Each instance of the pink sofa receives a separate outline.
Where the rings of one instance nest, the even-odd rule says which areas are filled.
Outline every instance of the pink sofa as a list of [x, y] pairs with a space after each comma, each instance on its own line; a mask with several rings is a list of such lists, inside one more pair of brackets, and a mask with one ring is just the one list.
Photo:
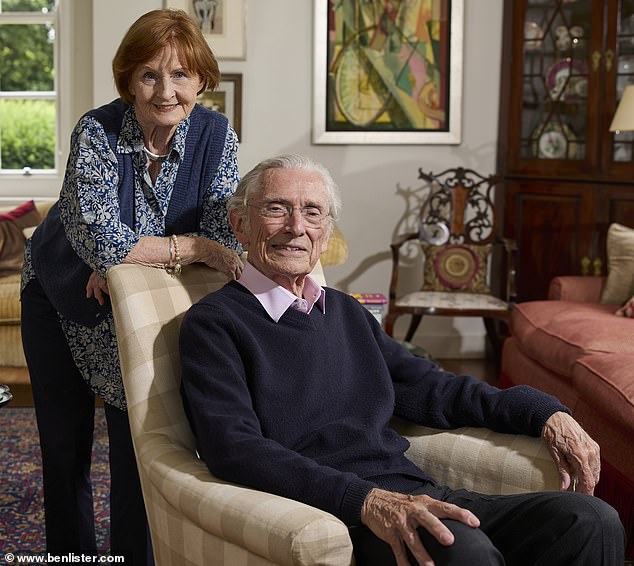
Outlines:
[[595, 494], [607, 501], [617, 509], [625, 526], [628, 537], [627, 556], [634, 559], [634, 319], [619, 317], [614, 314], [618, 306], [599, 303], [604, 277], [556, 277], [550, 284], [549, 300], [521, 303], [515, 306], [510, 317], [511, 336], [504, 343], [501, 365], [501, 386], [506, 387], [519, 384], [527, 384], [555, 395], [571, 409], [575, 417], [601, 446], [602, 474]]

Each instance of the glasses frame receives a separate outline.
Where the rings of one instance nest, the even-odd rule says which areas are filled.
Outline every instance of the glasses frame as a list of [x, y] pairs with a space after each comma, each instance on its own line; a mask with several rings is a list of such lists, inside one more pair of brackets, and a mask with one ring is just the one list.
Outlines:
[[[300, 207], [276, 201], [262, 205], [258, 205], [247, 203], [247, 207], [255, 208], [259, 211], [259, 215], [267, 220], [276, 222], [282, 224], [287, 223], [292, 217], [295, 210], [299, 210], [303, 220], [308, 226], [319, 228], [323, 227], [330, 216], [329, 213], [321, 211], [319, 207], [314, 205]], [[314, 210], [318, 210], [320, 214], [318, 221], [311, 217], [306, 215], [307, 209]], [[279, 214], [275, 211], [268, 210], [273, 206], [282, 208], [285, 212], [279, 211]]]

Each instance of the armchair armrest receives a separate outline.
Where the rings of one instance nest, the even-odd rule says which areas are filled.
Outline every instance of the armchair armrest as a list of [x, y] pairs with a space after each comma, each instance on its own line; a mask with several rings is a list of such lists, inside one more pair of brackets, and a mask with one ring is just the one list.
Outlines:
[[541, 439], [526, 436], [497, 433], [485, 428], [466, 427], [450, 430], [441, 430], [421, 426], [399, 419], [393, 419], [393, 427], [408, 439], [411, 445], [407, 453], [408, 458], [427, 472], [439, 483], [455, 489], [463, 488], [487, 494], [506, 494], [559, 489], [559, 477], [554, 463], [546, 446]]
[[[190, 523], [211, 536], [204, 540], [216, 540], [220, 554], [224, 545], [264, 558], [264, 562], [282, 565], [352, 565], [352, 547], [347, 528], [340, 520], [328, 513], [293, 500], [224, 482], [212, 476], [203, 461], [193, 458], [189, 449], [177, 445], [164, 434], [147, 435], [141, 447], [137, 444], [139, 469], [149, 480], [144, 486], [144, 497], [153, 501], [154, 512], [149, 517], [157, 523], [152, 532], [160, 533], [158, 545], [198, 555], [202, 548], [182, 549], [183, 533]], [[160, 524], [172, 523], [171, 529], [161, 529]], [[181, 532], [174, 529], [174, 521], [179, 521]], [[163, 540], [168, 535], [175, 540]], [[157, 507], [163, 508], [159, 517]], [[146, 488], [149, 482], [151, 494]]]
[[579, 302], [600, 302], [601, 294], [606, 278], [602, 276], [559, 276], [552, 279], [549, 286], [548, 297], [549, 300], [559, 300]]

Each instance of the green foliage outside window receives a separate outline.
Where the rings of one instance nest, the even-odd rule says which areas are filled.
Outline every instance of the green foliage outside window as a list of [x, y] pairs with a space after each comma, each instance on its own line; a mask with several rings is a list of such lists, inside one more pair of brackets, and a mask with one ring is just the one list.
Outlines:
[[36, 100], [27, 101], [19, 100], [5, 100], [0, 102], [0, 169], [22, 169], [27, 166], [33, 169], [53, 169], [55, 161], [55, 105], [54, 101]]
[[[18, 93], [47, 92], [55, 96], [55, 75], [54, 62], [55, 28], [49, 23], [2, 23], [0, 27], [0, 92], [15, 93], [12, 98], [0, 98], [0, 169], [21, 169], [28, 167], [35, 169], [51, 169], [55, 167], [56, 106], [54, 100], [32, 98]], [[55, 9], [55, 0], [0, 0], [0, 9], [3, 13], [12, 12], [38, 12], [49, 13]]]
[[53, 54], [54, 42], [51, 38], [52, 31], [48, 25], [38, 24], [5, 24], [0, 26], [0, 91], [54, 91], [54, 59]]

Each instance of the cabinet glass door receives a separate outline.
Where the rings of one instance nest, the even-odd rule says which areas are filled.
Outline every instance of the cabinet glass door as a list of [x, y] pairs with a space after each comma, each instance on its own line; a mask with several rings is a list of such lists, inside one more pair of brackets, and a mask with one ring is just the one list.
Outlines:
[[520, 160], [564, 160], [576, 162], [587, 161], [589, 152], [588, 144], [589, 126], [589, 90], [591, 82], [591, 54], [597, 41], [602, 38], [591, 36], [598, 33], [590, 24], [592, 20], [592, 0], [527, 0], [525, 6], [523, 40], [523, 81], [522, 88]]
[[[618, 7], [616, 31], [616, 62], [615, 66], [616, 80], [616, 98], [618, 103], [627, 85], [634, 84], [634, 0], [621, 0]], [[618, 163], [634, 163], [634, 131], [627, 132], [618, 132], [614, 134], [612, 146], [612, 161]]]

